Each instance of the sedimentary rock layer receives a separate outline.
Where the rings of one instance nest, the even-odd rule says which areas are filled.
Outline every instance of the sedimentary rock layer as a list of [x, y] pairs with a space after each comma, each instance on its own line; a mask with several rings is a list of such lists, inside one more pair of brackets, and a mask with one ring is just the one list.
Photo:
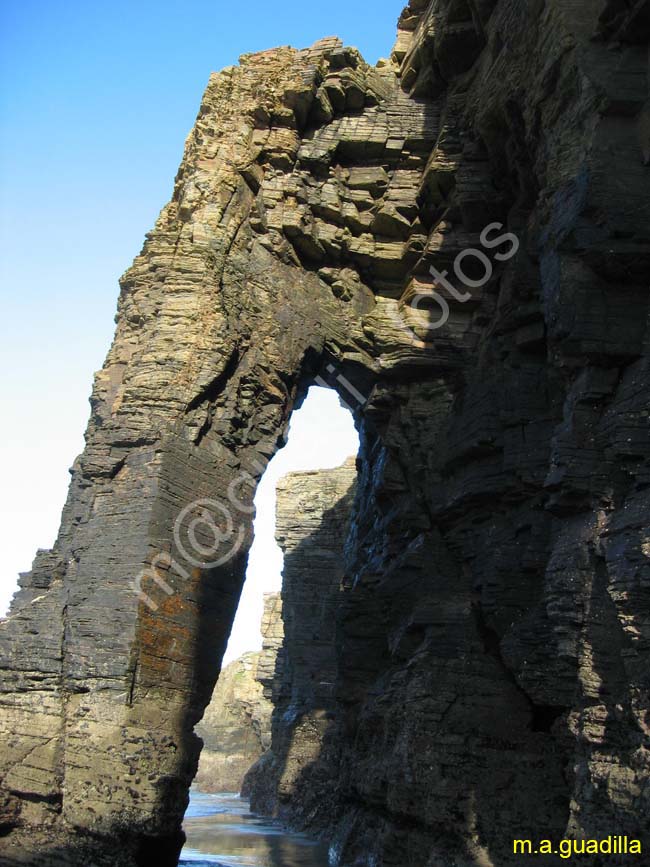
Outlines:
[[196, 727], [196, 732], [203, 741], [195, 784], [203, 792], [240, 792], [247, 772], [271, 748], [271, 719], [274, 708], [274, 684], [281, 678], [283, 637], [282, 602], [280, 593], [265, 593], [261, 628], [263, 644], [261, 651], [247, 653], [234, 661], [221, 671], [210, 702], [201, 721]]
[[196, 728], [196, 732], [203, 742], [195, 784], [203, 792], [239, 792], [246, 774], [250, 768], [270, 746], [272, 703], [264, 697], [262, 685], [257, 681], [259, 653], [250, 652], [233, 661], [220, 672], [219, 679], [203, 718]]
[[340, 754], [339, 774], [328, 798], [333, 862], [343, 865], [527, 865], [537, 861], [512, 855], [512, 837], [628, 835], [648, 839], [649, 790], [650, 348], [649, 320], [650, 206], [647, 0], [413, 0], [402, 16], [393, 58], [373, 68], [334, 38], [303, 51], [284, 48], [249, 56], [210, 79], [168, 203], [121, 286], [115, 341], [94, 386], [84, 454], [77, 460], [57, 542], [37, 558], [0, 630], [1, 855], [7, 864], [175, 864], [187, 791], [197, 766], [198, 742], [192, 731], [208, 703], [243, 581], [255, 483], [285, 434], [290, 415], [315, 377], [329, 382], [354, 409], [362, 441], [337, 633], [335, 694], [340, 709], [328, 733]]
[[356, 479], [355, 459], [351, 458], [340, 468], [289, 474], [277, 486], [276, 538], [283, 551], [282, 604], [283, 641], [276, 658], [270, 693], [274, 708], [271, 747], [247, 776], [243, 792], [250, 797], [253, 811], [311, 824], [320, 805], [321, 821], [327, 822], [320, 799], [323, 794], [329, 795], [338, 772], [336, 757], [326, 755], [323, 742], [336, 710], [337, 636], [335, 626], [341, 597], [344, 574], [343, 550], [348, 528]]

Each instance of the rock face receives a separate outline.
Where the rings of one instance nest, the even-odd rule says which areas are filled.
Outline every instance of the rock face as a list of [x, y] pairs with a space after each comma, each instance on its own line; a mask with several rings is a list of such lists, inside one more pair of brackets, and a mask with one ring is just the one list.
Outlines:
[[264, 597], [264, 606], [261, 627], [263, 645], [261, 651], [244, 654], [221, 671], [210, 702], [201, 721], [194, 729], [203, 742], [195, 783], [203, 792], [240, 792], [247, 773], [271, 746], [271, 720], [273, 711], [274, 683], [281, 677], [283, 636], [282, 602], [280, 593], [267, 593]]
[[239, 792], [246, 773], [270, 746], [272, 704], [264, 696], [262, 687], [257, 679], [259, 654], [254, 652], [245, 654], [225, 667], [221, 672], [210, 703], [201, 722], [195, 728], [203, 743], [195, 784], [202, 792]]
[[276, 538], [284, 553], [282, 592], [283, 645], [278, 654], [270, 694], [274, 706], [271, 748], [247, 776], [243, 790], [250, 797], [252, 810], [268, 815], [278, 815], [304, 825], [314, 822], [321, 794], [328, 795], [338, 770], [336, 760], [325, 753], [324, 742], [336, 709], [337, 646], [335, 625], [341, 598], [341, 584], [344, 577], [343, 549], [348, 528], [356, 479], [356, 466], [354, 457], [337, 469], [288, 474], [277, 486]]
[[413, 0], [402, 16], [394, 57], [373, 69], [333, 38], [302, 51], [284, 48], [243, 57], [240, 64], [211, 77], [168, 203], [131, 269], [122, 278], [115, 341], [94, 386], [85, 450], [77, 462], [54, 549], [39, 553], [0, 629], [1, 856], [6, 864], [174, 865], [199, 744], [192, 731], [208, 703], [243, 581], [255, 485], [282, 440], [291, 413], [313, 380], [329, 382], [354, 409], [362, 442], [336, 631], [335, 704], [322, 753], [338, 757], [336, 780], [325, 783], [333, 863], [341, 865], [532, 865], [539, 859], [512, 855], [512, 838], [632, 836], [650, 846], [650, 663], [650, 329], [649, 324], [650, 206], [647, 0]]
[[282, 677], [284, 650], [283, 646], [284, 626], [282, 616], [282, 601], [280, 593], [267, 593], [264, 597], [264, 607], [261, 628], [263, 643], [261, 651], [246, 653], [222, 669], [210, 702], [201, 721], [194, 729], [203, 742], [197, 773], [194, 782], [202, 792], [240, 792], [247, 773], [271, 747], [271, 721], [277, 689]]

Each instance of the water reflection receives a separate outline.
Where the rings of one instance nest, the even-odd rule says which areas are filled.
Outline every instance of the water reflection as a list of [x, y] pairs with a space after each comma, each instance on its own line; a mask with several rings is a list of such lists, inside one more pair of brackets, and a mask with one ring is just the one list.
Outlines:
[[272, 821], [252, 815], [249, 810], [248, 801], [233, 794], [208, 794], [192, 791], [189, 806], [183, 824], [188, 840], [181, 854], [180, 865], [214, 867], [317, 867], [328, 867], [327, 846], [303, 835], [291, 833]]

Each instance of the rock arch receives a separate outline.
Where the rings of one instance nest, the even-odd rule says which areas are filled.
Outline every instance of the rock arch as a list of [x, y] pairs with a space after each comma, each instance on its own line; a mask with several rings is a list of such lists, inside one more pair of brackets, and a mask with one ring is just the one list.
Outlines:
[[[383, 858], [400, 851], [399, 823], [382, 822], [373, 804], [414, 818], [413, 844], [462, 853], [469, 865], [506, 852], [508, 828], [594, 833], [604, 825], [639, 835], [647, 767], [647, 648], [644, 644], [648, 441], [642, 418], [648, 391], [647, 273], [648, 175], [643, 160], [648, 113], [643, 4], [623, 10], [618, 3], [412, 2], [403, 14], [392, 62], [373, 68], [334, 38], [300, 52], [286, 47], [243, 57], [240, 64], [211, 77], [168, 204], [122, 282], [115, 340], [94, 385], [85, 451], [76, 463], [54, 550], [39, 553], [0, 632], [4, 688], [1, 722], [4, 829], [59, 827], [69, 860], [95, 834], [94, 857], [105, 857], [119, 839], [125, 865], [172, 853], [198, 751], [191, 731], [209, 698], [243, 581], [253, 489], [309, 383], [321, 376], [354, 405], [364, 442], [351, 553], [353, 618], [374, 629], [350, 631], [339, 675], [350, 688], [349, 722], [357, 731], [347, 783], [362, 799], [336, 837], [343, 864], [358, 850]], [[244, 541], [233, 557], [206, 570], [182, 556], [173, 530], [185, 508], [204, 498], [225, 505], [238, 484]], [[522, 241], [517, 256], [497, 265], [489, 282], [459, 299], [429, 269], [452, 272], [458, 252], [485, 248], [481, 233], [492, 222], [502, 223]], [[383, 728], [384, 747], [399, 750], [379, 771], [372, 761], [374, 732], [383, 712], [368, 685], [380, 678], [395, 703], [406, 701], [418, 684], [434, 696], [417, 711], [438, 734], [424, 745], [405, 721]], [[454, 763], [473, 779], [467, 794], [454, 780], [444, 784], [446, 736], [460, 732]], [[450, 307], [450, 318], [439, 328], [410, 302], [436, 291]], [[155, 609], [133, 593], [133, 582], [154, 563], [168, 567], [150, 587]], [[417, 805], [410, 792], [433, 786], [417, 755], [436, 771], [436, 804]], [[495, 773], [513, 795], [499, 814], [488, 802]], [[348, 670], [355, 652], [373, 661], [360, 679]], [[2, 844], [28, 846], [17, 829]], [[535, 793], [527, 781], [541, 762]], [[539, 785], [550, 793], [538, 805]]]

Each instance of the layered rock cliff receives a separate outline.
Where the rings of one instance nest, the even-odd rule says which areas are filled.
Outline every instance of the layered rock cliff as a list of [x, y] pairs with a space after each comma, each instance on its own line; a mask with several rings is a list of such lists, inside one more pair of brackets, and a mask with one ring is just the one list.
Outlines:
[[195, 728], [203, 743], [197, 772], [194, 783], [202, 792], [239, 792], [246, 773], [270, 745], [272, 704], [264, 697], [262, 686], [257, 679], [259, 654], [252, 651], [233, 661], [221, 671], [210, 703], [201, 722]]
[[193, 783], [203, 792], [241, 792], [247, 773], [271, 747], [271, 722], [282, 677], [284, 652], [283, 642], [284, 630], [281, 593], [265, 593], [261, 629], [263, 644], [260, 651], [247, 653], [233, 661], [221, 671], [210, 702], [201, 721], [194, 729], [203, 742], [196, 776]]
[[282, 582], [282, 614], [284, 637], [271, 684], [271, 697], [274, 705], [271, 747], [246, 777], [243, 792], [250, 797], [253, 810], [304, 824], [313, 822], [319, 807], [321, 814], [326, 807], [320, 800], [323, 794], [330, 795], [332, 776], [338, 773], [337, 762], [326, 754], [324, 739], [336, 712], [337, 704], [335, 695], [337, 667], [336, 623], [344, 574], [343, 550], [348, 529], [356, 478], [356, 465], [353, 457], [340, 468], [291, 474], [281, 480], [277, 488], [276, 536], [284, 555]]
[[362, 441], [336, 632], [335, 712], [322, 743], [338, 769], [325, 810], [333, 862], [340, 865], [533, 865], [539, 858], [512, 855], [512, 840], [629, 834], [649, 845], [650, 432], [648, 41], [650, 20], [647, 0], [411, 0], [392, 59], [374, 68], [332, 38], [301, 52], [288, 47], [250, 56], [211, 78], [168, 203], [121, 286], [115, 341], [94, 386], [85, 451], [76, 464], [57, 542], [38, 556], [0, 630], [1, 855], [6, 864], [174, 865], [199, 745], [192, 731], [208, 704], [244, 577], [255, 484], [285, 435], [290, 415], [313, 380], [330, 382], [354, 410]]
[[251, 768], [271, 747], [271, 721], [274, 708], [274, 686], [281, 679], [284, 630], [282, 616], [282, 602], [280, 593], [266, 593], [264, 597], [264, 604], [261, 628], [263, 643], [261, 651], [247, 653], [235, 660], [221, 671], [209, 705], [195, 731], [203, 741], [195, 783], [200, 790], [206, 792], [240, 792], [247, 774]]

